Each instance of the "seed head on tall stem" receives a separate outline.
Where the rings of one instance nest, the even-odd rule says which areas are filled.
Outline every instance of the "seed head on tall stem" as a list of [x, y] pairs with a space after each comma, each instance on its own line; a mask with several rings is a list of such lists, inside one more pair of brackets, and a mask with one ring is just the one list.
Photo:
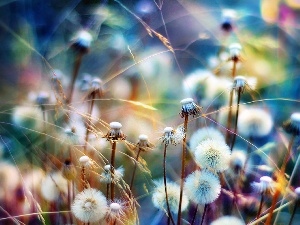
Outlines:
[[186, 148], [186, 135], [188, 123], [188, 117], [191, 116], [196, 117], [194, 116], [199, 116], [201, 113], [201, 107], [195, 104], [192, 98], [188, 98], [181, 100], [181, 109], [180, 116], [184, 119], [184, 123], [183, 128], [184, 134], [182, 144], [182, 149], [181, 168], [181, 172], [180, 191], [180, 197], [179, 202], [178, 215], [177, 224], [180, 225], [181, 223], [181, 206], [182, 202], [183, 190], [185, 174], [185, 168]]
[[[121, 131], [122, 125], [121, 123], [117, 122], [111, 122], [110, 125], [110, 129], [106, 135], [104, 136], [106, 139], [112, 143], [112, 147], [111, 162], [111, 176], [114, 177], [115, 175], [115, 160], [116, 148], [116, 144], [118, 140], [125, 140], [126, 138], [125, 134]], [[114, 183], [112, 182], [110, 187], [111, 191], [111, 201], [115, 200], [114, 199]]]
[[148, 141], [148, 136], [143, 134], [141, 134], [140, 136], [139, 134], [139, 139], [136, 145], [135, 146], [135, 150], [137, 150], [137, 154], [136, 154], [134, 166], [131, 180], [130, 185], [130, 191], [132, 191], [133, 183], [134, 183], [134, 179], [136, 171], [137, 165], [139, 158], [141, 152], [146, 152], [151, 150], [151, 149], [155, 146]]

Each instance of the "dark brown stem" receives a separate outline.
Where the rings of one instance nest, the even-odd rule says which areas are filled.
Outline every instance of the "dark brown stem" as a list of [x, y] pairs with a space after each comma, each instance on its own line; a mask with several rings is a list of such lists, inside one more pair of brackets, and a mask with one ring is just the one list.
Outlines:
[[79, 70], [82, 60], [82, 58], [84, 54], [80, 52], [76, 53], [74, 54], [76, 54], [74, 64], [72, 76], [72, 79], [69, 87], [69, 91], [67, 96], [66, 101], [67, 104], [71, 103], [73, 94], [74, 87], [76, 79], [78, 75]]
[[106, 197], [108, 200], [109, 198], [109, 194], [110, 184], [107, 184]]
[[205, 219], [206, 211], [207, 213], [208, 204], [205, 204], [204, 209], [204, 210], [201, 221], [200, 225], [203, 225]]
[[261, 193], [261, 198], [259, 207], [256, 217], [257, 220], [259, 218], [261, 213], [264, 200], [264, 192]]
[[168, 224], [170, 224], [170, 220], [171, 221], [173, 225], [175, 225], [175, 223], [172, 216], [169, 204], [167, 188], [166, 170], [166, 158], [167, 146], [165, 143], [164, 150], [163, 167], [163, 175], [164, 185], [166, 201], [168, 217], [169, 218], [168, 220]]
[[111, 186], [110, 184], [111, 191], [110, 189], [111, 193], [111, 201], [114, 201], [114, 193], [115, 195], [114, 191], [115, 185], [114, 186], [115, 172], [115, 162], [116, 146], [116, 141], [114, 141], [112, 142], [112, 146], [111, 163]]
[[187, 114], [185, 115], [184, 116], [184, 132], [185, 132], [182, 145], [182, 150], [181, 167], [181, 173], [180, 190], [180, 195], [178, 211], [178, 216], [177, 225], [180, 225], [181, 223], [181, 208], [182, 204], [183, 190], [184, 183], [185, 171], [185, 166], [186, 148], [186, 137], [188, 121], [188, 114]]
[[230, 143], [230, 133], [231, 125], [232, 117], [232, 113], [233, 97], [233, 90], [231, 90], [230, 95], [229, 106], [229, 110], [227, 120], [227, 124], [226, 129], [227, 127], [226, 138], [226, 142], [228, 146]]
[[133, 183], [134, 183], [134, 179], [136, 171], [138, 160], [141, 150], [141, 148], [139, 148], [137, 155], [135, 159], [135, 164], [134, 165], [133, 172], [130, 185], [130, 191], [132, 191]]
[[196, 217], [198, 209], [198, 203], [196, 206], [196, 209], [195, 209], [191, 223], [191, 225], [195, 225], [194, 224]]
[[234, 127], [233, 139], [231, 143], [231, 150], [232, 152], [235, 143], [237, 131], [238, 116], [239, 114], [239, 107], [241, 95], [242, 90], [240, 87], [237, 92], [237, 104], [236, 115]]

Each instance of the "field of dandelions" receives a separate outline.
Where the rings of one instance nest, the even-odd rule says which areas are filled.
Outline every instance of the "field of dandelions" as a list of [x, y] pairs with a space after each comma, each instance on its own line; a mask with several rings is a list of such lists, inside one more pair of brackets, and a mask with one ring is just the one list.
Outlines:
[[300, 4], [297, 0], [254, 1], [222, 0], [69, 0], [65, 1], [3, 0], [0, 4], [0, 86], [0, 224], [15, 224], [144, 225], [183, 225], [192, 224], [209, 225], [300, 224], [300, 172], [299, 136], [300, 132], [299, 28]]

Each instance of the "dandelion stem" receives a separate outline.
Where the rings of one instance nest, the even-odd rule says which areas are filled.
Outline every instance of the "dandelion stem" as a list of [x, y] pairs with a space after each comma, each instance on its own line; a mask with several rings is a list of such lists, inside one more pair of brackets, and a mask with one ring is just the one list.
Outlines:
[[264, 192], [261, 193], [261, 198], [259, 207], [256, 217], [257, 220], [259, 218], [261, 213], [264, 200]]
[[164, 185], [166, 200], [167, 209], [168, 217], [168, 224], [170, 224], [170, 219], [172, 223], [174, 225], [175, 225], [175, 223], [172, 216], [169, 204], [167, 188], [166, 170], [166, 156], [167, 148], [167, 144], [165, 144], [164, 149], [163, 167], [163, 173]]
[[237, 94], [237, 104], [236, 115], [234, 127], [233, 139], [231, 143], [231, 150], [232, 152], [235, 143], [237, 131], [237, 125], [238, 121], [239, 109], [240, 101], [242, 89], [240, 88], [239, 87]]
[[90, 118], [87, 118], [86, 129], [85, 139], [84, 148], [84, 154], [86, 154], [87, 146], [88, 141], [89, 137], [90, 128], [92, 116], [92, 111], [94, 106], [95, 92], [92, 92], [91, 95], [91, 102], [88, 113], [88, 116], [90, 116]]
[[118, 142], [114, 141], [112, 143], [112, 147], [111, 162], [111, 183], [110, 187], [111, 191], [111, 201], [114, 201], [114, 193], [115, 195], [114, 190], [115, 187], [114, 183], [115, 167], [115, 161], [116, 147], [116, 143]]
[[208, 208], [208, 204], [205, 204], [203, 213], [200, 225], [203, 225], [206, 213]]
[[141, 148], [139, 148], [137, 155], [135, 159], [135, 164], [134, 165], [133, 172], [130, 185], [130, 191], [132, 191], [133, 183], [134, 183], [134, 179], [136, 171], [138, 160], [141, 150]]
[[196, 206], [196, 209], [195, 209], [191, 223], [191, 225], [195, 225], [194, 224], [196, 217], [198, 209], [198, 203]]
[[293, 209], [290, 220], [288, 224], [288, 225], [292, 225], [292, 222], [295, 215], [296, 210], [298, 206], [298, 201], [296, 201], [294, 206]]
[[230, 140], [230, 130], [231, 126], [232, 114], [233, 96], [233, 90], [231, 90], [230, 95], [229, 106], [229, 110], [227, 120], [227, 124], [226, 128], [227, 128], [226, 138], [226, 142], [229, 146], [230, 142], [229, 144]]
[[82, 56], [83, 58], [84, 53], [79, 52], [77, 53], [76, 54], [74, 64], [72, 78], [69, 88], [69, 90], [66, 101], [67, 104], [71, 103], [74, 89], [74, 85], [77, 77], [78, 75], [79, 70], [82, 60]]
[[[230, 132], [232, 117], [232, 112], [233, 96], [234, 90], [232, 89], [230, 93], [229, 107], [229, 111], [227, 119], [227, 130], [228, 128], [226, 135], [226, 142], [229, 146], [230, 138]], [[235, 78], [236, 70], [236, 65], [238, 61], [239, 60], [233, 60], [232, 77], [233, 78]]]
[[[283, 177], [285, 176], [285, 172], [286, 166], [290, 157], [291, 153], [291, 150], [296, 136], [294, 134], [291, 138], [291, 139], [288, 146], [287, 152], [284, 159], [283, 163], [279, 172], [279, 176]], [[275, 194], [273, 196], [272, 204], [270, 210], [269, 215], [267, 219], [265, 224], [268, 225], [270, 225], [277, 200], [279, 198], [280, 194], [280, 190], [281, 189], [277, 188]]]
[[188, 121], [188, 114], [185, 114], [184, 117], [184, 136], [182, 146], [182, 151], [181, 168], [181, 173], [180, 190], [180, 195], [178, 211], [178, 216], [177, 225], [180, 225], [181, 223], [181, 209], [183, 193], [184, 180], [185, 174], [185, 165], [186, 147], [186, 136]]

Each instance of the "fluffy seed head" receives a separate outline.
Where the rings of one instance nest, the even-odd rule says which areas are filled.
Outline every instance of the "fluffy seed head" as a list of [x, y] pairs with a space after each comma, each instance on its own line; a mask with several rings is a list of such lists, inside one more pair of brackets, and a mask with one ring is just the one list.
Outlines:
[[68, 182], [67, 181], [63, 176], [61, 172], [53, 172], [55, 173], [50, 173], [46, 175], [42, 181], [41, 188], [41, 193], [45, 200], [46, 199], [48, 201], [53, 201], [57, 200], [60, 196], [62, 193], [62, 195], [66, 195], [68, 190], [67, 185]]
[[151, 150], [154, 146], [153, 144], [148, 141], [148, 136], [143, 134], [141, 134], [140, 136], [139, 134], [139, 139], [135, 147], [137, 148], [135, 149], [138, 149], [142, 151], [147, 151]]
[[39, 93], [36, 99], [37, 104], [41, 105], [46, 104], [49, 102], [49, 93], [43, 91]]
[[28, 128], [36, 130], [41, 130], [43, 127], [43, 115], [41, 110], [39, 109], [41, 108], [26, 106], [18, 106], [13, 110], [12, 119], [13, 123], [17, 126], [21, 127]]
[[190, 144], [190, 151], [194, 153], [198, 145], [203, 141], [209, 139], [211, 139], [219, 141], [224, 141], [225, 143], [225, 139], [223, 135], [220, 131], [213, 127], [204, 127], [206, 128], [201, 128], [192, 134], [189, 144]]
[[206, 170], [201, 170], [203, 171], [198, 171], [194, 172], [187, 177], [185, 181], [185, 189], [190, 199], [191, 200], [198, 204], [205, 205], [205, 204], [209, 204], [213, 202], [217, 199], [220, 194], [221, 190], [220, 180], [219, 179], [216, 175], [211, 172]]
[[236, 17], [236, 12], [234, 10], [228, 9], [224, 9], [222, 12], [222, 18], [221, 25], [221, 29], [225, 31], [226, 32], [231, 32], [233, 28], [233, 23]]
[[199, 115], [201, 111], [201, 108], [195, 104], [192, 98], [188, 98], [181, 100], [181, 106], [182, 104], [180, 115], [182, 118], [186, 116], [192, 115], [194, 117]]
[[276, 183], [275, 182], [271, 177], [267, 176], [263, 176], [260, 178], [260, 182], [252, 182], [251, 185], [254, 191], [258, 193], [274, 193]]
[[288, 133], [298, 136], [300, 135], [300, 113], [296, 112], [298, 113], [293, 113], [290, 117], [290, 119], [283, 124], [283, 127], [287, 133]]
[[241, 111], [239, 116], [238, 125], [238, 129], [241, 135], [243, 136], [250, 137], [250, 136], [255, 137], [261, 137], [266, 135], [270, 133], [273, 127], [273, 122], [272, 118], [270, 114], [264, 110], [259, 108], [246, 108], [242, 110]]
[[72, 46], [74, 49], [79, 51], [83, 53], [87, 53], [89, 50], [91, 43], [93, 39], [91, 34], [88, 31], [84, 30], [80, 30], [73, 39], [72, 42]]
[[109, 207], [107, 209], [107, 213], [106, 217], [108, 221], [117, 220], [119, 220], [121, 222], [125, 220], [126, 215], [124, 211], [126, 208], [126, 204], [120, 200], [114, 200], [114, 201], [109, 203]]
[[[171, 182], [167, 182], [168, 201], [170, 208], [171, 212], [176, 213], [177, 215], [178, 211], [179, 202], [180, 194], [180, 186], [175, 183]], [[152, 196], [152, 201], [155, 207], [162, 210], [166, 211], [167, 209], [166, 198], [164, 184], [161, 180], [155, 183], [157, 185]], [[185, 193], [183, 191], [182, 202], [182, 211], [183, 211], [187, 208], [188, 204], [188, 199]]]
[[160, 138], [165, 145], [167, 145], [171, 144], [176, 146], [178, 144], [182, 141], [185, 135], [184, 128], [181, 126], [180, 126], [175, 130], [171, 127], [167, 127], [164, 129], [164, 133], [162, 137]]
[[242, 46], [238, 43], [232, 43], [229, 47], [229, 49], [230, 59], [234, 61], [238, 61], [240, 57], [241, 49], [242, 51]]
[[112, 182], [116, 183], [120, 181], [123, 178], [124, 174], [124, 168], [122, 166], [116, 169], [115, 169], [114, 173], [114, 177], [112, 179], [111, 172], [111, 166], [109, 165], [105, 165], [104, 167], [104, 171], [100, 176], [100, 182], [103, 183], [110, 184]]
[[246, 156], [245, 152], [241, 151], [233, 151], [231, 155], [229, 165], [231, 170], [236, 174], [238, 174], [244, 167], [246, 160], [247, 156]]
[[84, 190], [75, 196], [75, 199], [71, 207], [71, 210], [74, 216], [81, 221], [85, 223], [94, 222], [98, 221], [104, 218], [106, 213], [107, 205], [106, 199], [103, 194], [99, 191], [95, 189], [91, 188], [89, 188]]
[[233, 216], [225, 216], [218, 218], [219, 219], [213, 221], [211, 224], [212, 225], [245, 225], [245, 222], [238, 218]]
[[110, 124], [110, 128], [109, 132], [103, 137], [107, 138], [108, 142], [110, 140], [114, 141], [119, 140], [125, 140], [126, 138], [126, 137], [122, 131], [121, 132], [122, 124], [118, 122], [111, 122]]
[[208, 139], [201, 142], [196, 149], [195, 154], [195, 159], [198, 165], [202, 168], [208, 168], [212, 169], [217, 172], [221, 172], [227, 169], [229, 165], [229, 163], [231, 152], [229, 148], [224, 141], [220, 141], [211, 139]]
[[82, 166], [88, 167], [92, 166], [93, 163], [91, 159], [87, 156], [83, 156], [79, 158], [79, 162], [80, 162]]

